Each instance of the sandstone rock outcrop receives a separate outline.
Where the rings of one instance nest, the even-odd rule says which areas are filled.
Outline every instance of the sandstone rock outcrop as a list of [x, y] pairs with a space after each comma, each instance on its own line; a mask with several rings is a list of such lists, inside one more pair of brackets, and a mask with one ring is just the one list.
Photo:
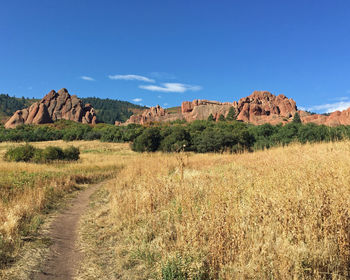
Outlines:
[[179, 119], [184, 119], [187, 121], [202, 120], [206, 120], [210, 114], [217, 120], [219, 119], [220, 115], [226, 116], [232, 106], [237, 114], [237, 120], [258, 124], [269, 122], [274, 124], [287, 122], [291, 120], [297, 110], [296, 104], [293, 99], [289, 99], [283, 95], [276, 96], [266, 91], [254, 91], [250, 96], [240, 99], [239, 102], [222, 102], [203, 100], [198, 99], [191, 102], [187, 101], [183, 102], [181, 106], [181, 113], [171, 114], [159, 106], [150, 108], [151, 109], [145, 111], [140, 115], [135, 115], [131, 116], [127, 123], [134, 123], [143, 124], [151, 122], [169, 121]]
[[[142, 112], [141, 114], [133, 115], [123, 124], [127, 124], [125, 125], [132, 123], [141, 124], [143, 125], [152, 122], [156, 122], [173, 121], [179, 119], [183, 119], [181, 115], [182, 114], [171, 114], [169, 113], [164, 109], [158, 105], [154, 107], [152, 107]], [[116, 123], [116, 125], [121, 125], [120, 123]]]
[[266, 123], [275, 124], [291, 122], [296, 112], [298, 112], [303, 123], [314, 123], [319, 125], [323, 124], [329, 126], [346, 125], [350, 125], [350, 108], [343, 111], [336, 111], [328, 115], [320, 114], [313, 114], [303, 111], [298, 111], [295, 101], [281, 94], [276, 96], [266, 91], [255, 91], [250, 95], [237, 101], [223, 103], [215, 101], [202, 100], [198, 99], [191, 102], [187, 101], [183, 102], [181, 106], [181, 112], [171, 114], [159, 106], [150, 108], [139, 115], [133, 115], [125, 124], [131, 123], [146, 124], [152, 122], [160, 122], [173, 121], [178, 119], [187, 121], [202, 120], [207, 119], [211, 113], [216, 121], [222, 115], [226, 117], [231, 107], [235, 109], [238, 121], [248, 122], [258, 125]]
[[328, 115], [312, 114], [303, 111], [299, 111], [300, 117], [302, 122], [305, 123], [314, 123], [320, 125], [334, 126], [343, 125], [350, 125], [350, 108], [347, 109], [342, 111], [337, 111], [333, 112]]
[[272, 124], [284, 123], [290, 121], [292, 117], [293, 117], [297, 110], [296, 102], [292, 98], [289, 99], [285, 96], [281, 94], [276, 96], [266, 91], [254, 91], [250, 96], [240, 99], [238, 103], [238, 111], [239, 113], [237, 119], [245, 122], [249, 122], [255, 124], [271, 123]]
[[80, 99], [75, 95], [70, 95], [67, 90], [64, 88], [57, 92], [52, 90], [39, 102], [34, 103], [28, 108], [16, 111], [12, 117], [5, 123], [5, 128], [13, 128], [21, 124], [39, 124], [52, 123], [52, 122], [60, 119], [71, 120], [76, 122], [80, 122], [88, 124], [96, 124], [96, 114], [94, 108], [89, 104], [84, 105]]

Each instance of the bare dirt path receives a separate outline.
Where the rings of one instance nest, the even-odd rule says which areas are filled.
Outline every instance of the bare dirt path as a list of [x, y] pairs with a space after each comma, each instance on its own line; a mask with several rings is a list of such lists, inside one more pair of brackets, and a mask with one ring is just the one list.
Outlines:
[[53, 243], [50, 248], [50, 252], [47, 259], [43, 263], [37, 272], [33, 273], [30, 279], [38, 280], [47, 279], [62, 279], [66, 280], [73, 279], [75, 272], [75, 268], [78, 266], [81, 259], [81, 254], [79, 250], [76, 246], [79, 219], [86, 211], [90, 201], [90, 197], [104, 182], [98, 184], [92, 185], [85, 190], [81, 192], [71, 201], [69, 206], [59, 213], [50, 226], [49, 235]]

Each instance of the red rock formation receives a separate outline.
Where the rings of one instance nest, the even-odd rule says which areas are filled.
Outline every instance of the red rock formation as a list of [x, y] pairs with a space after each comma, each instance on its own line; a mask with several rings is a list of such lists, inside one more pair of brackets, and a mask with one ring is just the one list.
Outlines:
[[132, 123], [141, 124], [143, 125], [152, 122], [175, 121], [173, 120], [181, 119], [181, 115], [179, 114], [169, 114], [168, 112], [158, 105], [157, 106], [147, 109], [140, 114], [136, 115], [132, 115], [124, 124], [128, 124]]
[[28, 108], [16, 111], [14, 115], [6, 122], [5, 127], [8, 128], [13, 128], [21, 124], [39, 124], [50, 123], [59, 119], [63, 119], [90, 124], [96, 124], [96, 115], [93, 107], [89, 104], [83, 105], [82, 101], [75, 95], [70, 95], [67, 90], [63, 88], [57, 92], [53, 90], [48, 93], [41, 101], [33, 104]]
[[170, 114], [165, 110], [158, 106], [145, 111], [141, 114], [132, 116], [126, 123], [134, 123], [145, 124], [151, 122], [172, 121], [178, 119], [185, 119], [186, 121], [205, 120], [212, 114], [217, 121], [222, 114], [226, 117], [230, 108], [234, 107], [237, 113], [237, 120], [252, 123], [257, 125], [267, 123], [275, 124], [291, 122], [296, 112], [298, 112], [303, 123], [309, 123], [322, 124], [330, 126], [345, 125], [350, 125], [350, 107], [346, 110], [333, 112], [329, 116], [317, 114], [311, 114], [304, 111], [297, 111], [296, 101], [281, 94], [276, 96], [266, 91], [254, 91], [249, 97], [241, 98], [238, 102], [228, 103], [223, 103], [214, 101], [202, 100], [197, 99], [191, 102], [187, 101], [183, 102], [181, 106], [181, 113], [174, 114]]
[[[226, 117], [231, 107], [234, 107], [238, 115], [237, 120], [258, 124], [267, 122], [274, 123], [286, 122], [291, 120], [297, 110], [297, 108], [294, 100], [286, 98], [284, 95], [275, 96], [268, 92], [264, 91], [255, 91], [248, 97], [240, 99], [239, 102], [225, 102], [225, 103], [214, 101], [202, 100], [198, 99], [191, 102], [187, 101], [183, 102], [181, 106], [181, 114], [168, 114], [165, 109], [163, 115], [156, 115], [146, 111], [140, 115], [133, 115], [126, 123], [135, 123], [144, 124], [151, 121], [167, 121], [176, 119], [185, 119], [186, 121], [205, 120], [212, 114], [214, 119], [218, 120], [221, 114]], [[168, 117], [172, 115], [172, 119]]]
[[296, 104], [293, 99], [289, 99], [283, 95], [276, 96], [266, 91], [254, 91], [250, 96], [240, 99], [238, 103], [238, 110], [239, 114], [236, 120], [239, 120], [256, 124], [271, 123], [273, 124], [289, 122], [297, 110]]
[[303, 123], [314, 123], [320, 125], [334, 126], [343, 125], [350, 125], [350, 108], [347, 109], [342, 111], [337, 111], [330, 113], [330, 115], [311, 114], [303, 111], [299, 111], [300, 117]]

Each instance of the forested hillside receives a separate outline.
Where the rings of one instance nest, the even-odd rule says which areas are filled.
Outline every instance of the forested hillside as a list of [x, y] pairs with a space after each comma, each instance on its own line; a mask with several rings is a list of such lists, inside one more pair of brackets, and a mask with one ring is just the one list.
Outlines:
[[130, 103], [131, 102], [109, 99], [104, 99], [93, 97], [89, 97], [87, 98], [82, 98], [84, 104], [89, 103], [93, 106], [97, 113], [97, 117], [98, 121], [106, 123], [114, 124], [115, 121], [119, 121], [123, 122], [127, 120], [135, 112], [139, 112], [146, 108], [141, 106]]
[[0, 122], [3, 122], [12, 115], [15, 111], [20, 110], [24, 108], [29, 106], [36, 101], [38, 101], [36, 99], [32, 99], [24, 98], [25, 97], [20, 98], [12, 97], [7, 94], [0, 94]]
[[[129, 102], [110, 99], [104, 99], [93, 97], [83, 98], [82, 99], [84, 103], [89, 103], [93, 106], [97, 113], [97, 117], [99, 122], [114, 124], [115, 121], [119, 121], [123, 122], [127, 120], [134, 112], [139, 112], [146, 108], [138, 105], [133, 104]], [[4, 123], [8, 118], [12, 116], [15, 111], [28, 107], [40, 99], [35, 99], [12, 97], [7, 94], [0, 94], [0, 123]]]

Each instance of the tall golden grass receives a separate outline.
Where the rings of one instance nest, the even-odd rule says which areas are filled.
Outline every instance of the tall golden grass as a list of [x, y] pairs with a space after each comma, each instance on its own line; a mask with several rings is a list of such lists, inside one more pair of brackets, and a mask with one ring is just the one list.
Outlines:
[[[125, 166], [113, 183], [105, 187], [109, 193], [109, 202], [98, 208], [89, 222], [99, 225], [94, 232], [99, 237], [85, 242], [96, 242], [89, 245], [90, 250], [100, 250], [97, 256], [101, 259], [105, 251], [113, 267], [107, 268], [123, 279], [225, 279], [345, 279], [349, 277], [350, 253], [350, 142], [296, 145], [263, 151], [233, 155], [204, 154], [190, 155], [149, 154], [137, 155], [133, 154], [120, 160]], [[113, 248], [104, 248], [103, 243], [113, 239]], [[182, 179], [179, 162], [185, 165]]]
[[8, 148], [22, 144], [4, 143], [0, 143], [0, 268], [13, 260], [17, 257], [24, 240], [34, 234], [38, 230], [43, 220], [42, 213], [47, 212], [56, 205], [58, 201], [68, 193], [80, 187], [78, 186], [85, 183], [93, 183], [108, 177], [114, 176], [120, 165], [117, 160], [124, 153], [131, 153], [128, 148], [128, 145], [118, 145], [110, 143], [102, 143], [94, 141], [90, 142], [74, 142], [66, 143], [62, 141], [54, 141], [50, 142], [32, 143], [38, 147], [43, 148], [47, 146], [55, 146], [66, 147], [70, 144], [81, 148], [81, 158], [78, 162], [41, 164], [6, 162], [2, 159], [4, 154]]

